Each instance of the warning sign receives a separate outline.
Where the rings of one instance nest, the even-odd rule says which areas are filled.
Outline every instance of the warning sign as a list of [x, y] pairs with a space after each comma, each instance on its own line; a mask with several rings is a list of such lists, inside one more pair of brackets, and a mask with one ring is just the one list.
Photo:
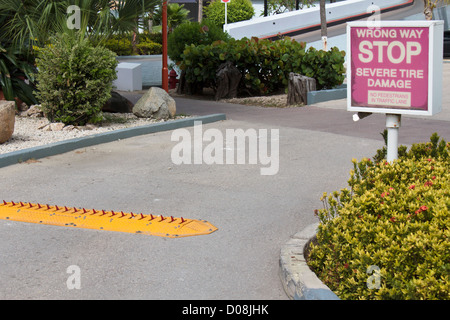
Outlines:
[[[358, 111], [388, 113], [400, 113], [433, 114], [440, 111], [440, 97], [442, 93], [442, 85], [435, 82], [442, 82], [442, 71], [435, 67], [442, 62], [442, 28], [442, 24], [425, 21], [387, 21], [380, 23], [380, 27], [372, 27], [360, 22], [349, 23], [347, 31], [349, 58], [348, 89], [349, 111]], [[440, 75], [440, 81], [433, 81]], [[439, 37], [440, 32], [440, 46], [438, 45]], [[433, 106], [437, 109], [432, 110]]]

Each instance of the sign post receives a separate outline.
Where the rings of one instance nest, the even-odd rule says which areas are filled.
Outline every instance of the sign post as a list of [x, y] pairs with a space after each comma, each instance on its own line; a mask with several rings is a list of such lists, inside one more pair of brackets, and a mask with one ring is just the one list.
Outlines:
[[347, 52], [349, 56], [347, 75], [347, 110], [359, 113], [354, 117], [355, 121], [372, 113], [386, 113], [386, 125], [388, 132], [387, 160], [390, 162], [397, 159], [398, 141], [398, 131], [401, 124], [401, 114], [431, 116], [441, 111], [442, 103], [443, 25], [443, 21], [378, 21], [376, 28], [365, 22], [353, 22], [347, 23]]
[[229, 1], [230, 3], [230, 0], [221, 0], [222, 3], [225, 3], [225, 29], [226, 31], [227, 23], [227, 5]]
[[391, 162], [394, 160], [398, 159], [398, 138], [399, 130], [401, 123], [401, 114], [386, 114], [386, 118], [387, 138], [387, 162]]

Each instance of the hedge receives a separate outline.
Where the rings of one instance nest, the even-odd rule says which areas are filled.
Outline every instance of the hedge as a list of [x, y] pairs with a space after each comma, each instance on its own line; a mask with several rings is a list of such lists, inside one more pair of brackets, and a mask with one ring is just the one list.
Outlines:
[[98, 122], [102, 119], [101, 110], [106, 101], [110, 98], [113, 80], [116, 79], [116, 70], [117, 62], [115, 53], [101, 46], [93, 47], [89, 41], [83, 37], [82, 32], [72, 34], [58, 34], [53, 37], [50, 45], [40, 49], [36, 60], [38, 72], [36, 76], [38, 90], [35, 94], [41, 102], [41, 106], [44, 113], [51, 122], [58, 121], [66, 124], [81, 125]]
[[296, 72], [316, 79], [318, 89], [332, 88], [343, 83], [345, 76], [344, 61], [345, 51], [340, 51], [335, 47], [327, 51], [317, 50], [313, 48], [305, 50], [305, 43], [301, 43], [287, 37], [276, 41], [254, 38], [237, 40], [233, 39], [226, 41], [216, 41], [208, 45], [187, 45], [181, 57], [180, 68], [186, 72], [185, 78], [188, 83], [200, 83], [207, 87], [215, 87], [215, 77], [218, 66], [225, 61], [231, 61], [239, 70], [243, 76], [243, 82], [246, 88], [255, 94], [269, 94], [287, 88], [289, 73]]
[[413, 145], [399, 160], [389, 163], [384, 160], [377, 163], [366, 158], [359, 161], [353, 160], [354, 168], [351, 172], [349, 183], [351, 190], [346, 189], [330, 194], [325, 193], [322, 198], [324, 208], [316, 211], [320, 221], [316, 244], [312, 245], [308, 263], [312, 270], [342, 299], [450, 299], [450, 145], [433, 133], [430, 142]]

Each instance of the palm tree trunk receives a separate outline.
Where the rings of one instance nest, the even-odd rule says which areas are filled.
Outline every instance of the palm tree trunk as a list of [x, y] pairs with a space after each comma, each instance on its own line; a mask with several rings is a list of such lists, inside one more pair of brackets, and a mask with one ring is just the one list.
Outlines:
[[323, 50], [327, 51], [327, 24], [326, 13], [325, 0], [320, 0], [320, 11], [321, 31], [321, 35], [323, 43]]
[[202, 21], [203, 9], [203, 0], [198, 0], [198, 22], [201, 22]]
[[424, 13], [426, 20], [432, 20], [433, 18], [433, 5], [434, 5], [431, 0], [424, 0]]
[[137, 32], [136, 28], [133, 28], [133, 32], [131, 44], [132, 44], [132, 50], [134, 54], [137, 54]]

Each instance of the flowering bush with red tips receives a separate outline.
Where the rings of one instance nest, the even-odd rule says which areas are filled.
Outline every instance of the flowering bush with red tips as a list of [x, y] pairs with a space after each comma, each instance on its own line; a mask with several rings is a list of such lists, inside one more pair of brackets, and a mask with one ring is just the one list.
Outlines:
[[[444, 142], [439, 143], [432, 137], [431, 142], [422, 145], [416, 144], [398, 160], [388, 165], [381, 161], [375, 163], [363, 158], [361, 161], [353, 160], [353, 169], [348, 183], [352, 190], [344, 189], [322, 197], [324, 207], [316, 213], [320, 220], [316, 241], [311, 246], [308, 264], [321, 280], [342, 299], [435, 299], [446, 300], [450, 299], [450, 177], [450, 147]], [[367, 287], [368, 276], [367, 271], [369, 266], [377, 266], [380, 270], [380, 286], [374, 290]], [[380, 205], [380, 195], [383, 201]]]

